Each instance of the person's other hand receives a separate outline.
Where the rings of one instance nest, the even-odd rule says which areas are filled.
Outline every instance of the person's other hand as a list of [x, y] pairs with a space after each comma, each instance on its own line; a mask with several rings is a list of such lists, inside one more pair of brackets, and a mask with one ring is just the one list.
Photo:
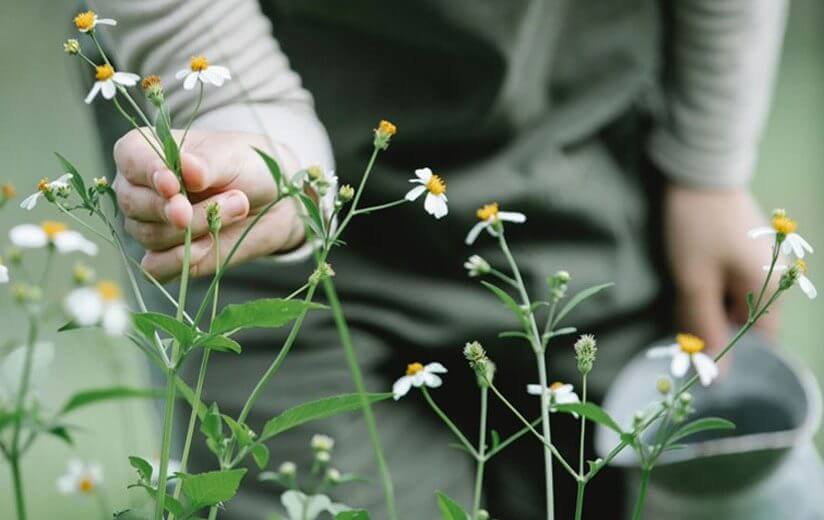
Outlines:
[[[182, 175], [189, 198], [181, 194], [179, 181], [138, 132], [134, 129], [117, 141], [114, 150], [117, 173], [112, 185], [125, 218], [125, 228], [147, 251], [142, 260], [143, 268], [163, 282], [178, 276], [182, 265], [184, 230], [191, 222], [192, 236], [191, 273], [196, 276], [214, 272], [215, 264], [211, 238], [207, 227], [206, 208], [212, 202], [219, 203], [222, 226], [220, 237], [221, 258], [225, 258], [246, 226], [257, 213], [277, 196], [276, 186], [266, 166], [253, 147], [272, 152], [265, 137], [255, 134], [190, 130], [180, 154]], [[284, 200], [273, 207], [256, 225], [243, 242], [232, 259], [233, 264], [297, 247], [304, 239], [303, 227], [293, 201]], [[280, 147], [275, 151], [285, 172], [291, 175], [297, 168], [297, 162], [287, 149]], [[174, 131], [175, 138], [179, 140], [182, 132]]]
[[[682, 331], [694, 333], [706, 341], [708, 355], [715, 355], [728, 343], [730, 323], [743, 323], [747, 318], [746, 293], [752, 291], [757, 297], [766, 275], [762, 267], [770, 263], [771, 248], [768, 240], [751, 240], [747, 235], [748, 230], [764, 224], [764, 217], [750, 193], [744, 189], [725, 191], [700, 190], [672, 184], [667, 188], [664, 210], [664, 230], [669, 262], [676, 290], [676, 316]], [[760, 319], [757, 326], [769, 334], [774, 334], [777, 324], [776, 312], [772, 311]]]

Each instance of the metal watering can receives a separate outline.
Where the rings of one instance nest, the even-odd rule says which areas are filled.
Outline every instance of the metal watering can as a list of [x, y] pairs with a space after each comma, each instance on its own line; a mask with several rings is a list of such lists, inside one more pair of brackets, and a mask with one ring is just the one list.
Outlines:
[[[710, 415], [725, 418], [737, 424], [734, 431], [702, 432], [682, 440], [688, 447], [662, 454], [652, 473], [643, 518], [650, 520], [824, 520], [824, 466], [812, 440], [821, 420], [821, 392], [811, 372], [787, 353], [770, 346], [759, 335], [751, 333], [742, 338], [727, 358], [729, 369], [708, 388], [697, 385], [690, 389], [697, 412], [687, 420]], [[607, 392], [602, 407], [627, 428], [634, 413], [660, 397], [655, 388], [656, 376], [668, 373], [669, 360], [648, 359], [642, 351], [624, 367]], [[636, 498], [640, 474], [637, 454], [627, 447], [611, 463], [629, 469], [629, 508]], [[620, 441], [616, 433], [599, 425], [596, 431], [595, 448], [602, 458]]]

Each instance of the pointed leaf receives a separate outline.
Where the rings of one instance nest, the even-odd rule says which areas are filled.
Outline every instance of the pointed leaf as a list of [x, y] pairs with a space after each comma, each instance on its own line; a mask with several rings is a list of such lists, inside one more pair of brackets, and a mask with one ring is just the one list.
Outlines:
[[116, 387], [110, 387], [87, 390], [75, 393], [66, 403], [57, 415], [62, 415], [83, 407], [100, 402], [110, 400], [132, 398], [147, 398], [154, 399], [163, 397], [163, 390], [150, 388], [146, 389], [142, 388], [134, 388], [120, 386]]
[[611, 429], [620, 434], [624, 433], [616, 421], [612, 418], [600, 407], [590, 402], [586, 403], [574, 403], [553, 405], [552, 409], [559, 412], [574, 413], [581, 415], [594, 422], [598, 423]]
[[485, 281], [481, 281], [481, 284], [495, 294], [519, 319], [523, 320], [524, 311], [510, 295], [495, 285]]
[[280, 327], [290, 322], [308, 310], [324, 308], [323, 306], [315, 303], [309, 303], [299, 300], [287, 300], [276, 298], [256, 300], [241, 304], [234, 304], [224, 307], [212, 323], [211, 333], [216, 334], [225, 334], [240, 329], [257, 327], [262, 328], [273, 328]]
[[326, 235], [324, 219], [322, 217], [318, 206], [312, 198], [303, 193], [298, 193], [298, 196], [306, 210], [314, 231], [318, 237], [324, 238]]
[[159, 313], [152, 312], [132, 313], [134, 325], [148, 338], [152, 340], [155, 330], [162, 330], [177, 340], [182, 346], [187, 347], [191, 345], [194, 337], [194, 333], [191, 328], [176, 320], [174, 317]]
[[[308, 422], [329, 417], [337, 414], [361, 409], [361, 398], [358, 393], [344, 394], [312, 401], [298, 405], [267, 421], [260, 436], [259, 442], [267, 440], [285, 431]], [[370, 403], [381, 401], [392, 397], [393, 393], [371, 393], [365, 395]]]
[[610, 282], [603, 284], [594, 286], [581, 291], [571, 298], [563, 308], [558, 313], [554, 320], [553, 326], [558, 323], [572, 310], [579, 304], [585, 300], [606, 288], [613, 286], [615, 283]]
[[252, 443], [252, 434], [250, 429], [246, 425], [238, 423], [234, 419], [227, 415], [222, 415], [223, 419], [229, 427], [236, 441], [241, 448], [248, 446]]
[[265, 152], [257, 148], [252, 147], [263, 160], [270, 172], [279, 190], [281, 189], [282, 185], [282, 174], [279, 165], [275, 159]]
[[505, 331], [498, 334], [498, 338], [514, 338], [523, 339], [530, 343], [531, 337], [527, 334], [523, 332], [517, 331]]
[[715, 430], [730, 430], [735, 429], [735, 424], [728, 420], [722, 418], [712, 417], [708, 417], [695, 420], [682, 426], [668, 439], [668, 443], [674, 443], [683, 438], [702, 431]]
[[253, 458], [259, 469], [264, 469], [268, 465], [270, 454], [268, 447], [264, 444], [257, 444], [252, 447], [251, 452]]
[[441, 491], [436, 492], [439, 507], [442, 516], [442, 520], [468, 520], [468, 514], [456, 502]]
[[493, 450], [494, 450], [499, 446], [501, 441], [499, 433], [494, 428], [491, 432], [492, 441], [491, 448]]
[[74, 189], [86, 205], [89, 199], [85, 185], [82, 177], [74, 165], [59, 153], [55, 152], [56, 155], [64, 170], [72, 175], [70, 181]]
[[233, 352], [239, 354], [241, 353], [242, 349], [241, 345], [230, 338], [219, 334], [213, 335], [204, 335], [195, 340], [193, 347], [200, 347], [222, 352]]
[[180, 474], [183, 494], [190, 500], [189, 508], [193, 510], [227, 501], [234, 497], [242, 479], [246, 473], [246, 468], [222, 471], [215, 471], [197, 474]]
[[147, 461], [141, 457], [133, 456], [129, 456], [128, 459], [131, 466], [137, 470], [140, 479], [148, 483], [151, 482], [152, 475], [153, 471], [152, 465]]
[[163, 146], [164, 155], [166, 160], [167, 166], [176, 174], [180, 174], [180, 154], [178, 146], [174, 138], [168, 125], [167, 116], [167, 111], [162, 107], [158, 110], [155, 122], [155, 128], [158, 136]]
[[544, 334], [543, 337], [544, 340], [550, 339], [558, 336], [572, 334], [577, 332], [577, 328], [573, 327], [564, 327], [557, 330]]
[[201, 432], [209, 439], [219, 440], [223, 438], [223, 421], [217, 403], [213, 403], [203, 417], [200, 427]]

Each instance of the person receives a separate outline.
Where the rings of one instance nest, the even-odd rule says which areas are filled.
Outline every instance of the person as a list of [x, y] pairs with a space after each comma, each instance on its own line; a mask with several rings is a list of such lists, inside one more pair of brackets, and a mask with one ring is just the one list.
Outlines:
[[[171, 280], [181, 269], [183, 227], [193, 224], [192, 274], [206, 277], [215, 267], [204, 216], [207, 203], [219, 202], [224, 226], [220, 242], [225, 254], [257, 211], [275, 196], [273, 181], [251, 147], [269, 150], [288, 174], [316, 164], [345, 182], [358, 178], [371, 150], [370, 130], [381, 117], [393, 121], [400, 131], [372, 174], [364, 205], [400, 199], [415, 168], [431, 167], [448, 182], [449, 216], [436, 222], [412, 203], [356, 222], [331, 260], [370, 390], [386, 390], [409, 362], [441, 360], [451, 371], [434, 398], [470, 428], [477, 412], [476, 389], [459, 353], [465, 341], [480, 339], [498, 365], [500, 386], [521, 408], [537, 415], [538, 401], [526, 395], [523, 385], [533, 379], [529, 349], [496, 336], [512, 326], [510, 317], [460, 266], [471, 252], [499, 263], [494, 242], [481, 240], [470, 250], [462, 242], [478, 207], [492, 201], [528, 215], [527, 223], [507, 232], [532, 294], [545, 292], [544, 277], [561, 268], [572, 272], [571, 291], [614, 279], [616, 286], [581, 308], [571, 325], [598, 335], [601, 348], [590, 390], [596, 401], [620, 366], [636, 351], [677, 327], [702, 336], [714, 352], [726, 343], [728, 325], [745, 315], [745, 293], [761, 284], [765, 252], [745, 234], [763, 221], [749, 188], [780, 51], [787, 6], [782, 0], [713, 0], [513, 1], [425, 0], [421, 1], [159, 0], [149, 3], [115, 0], [90, 4], [119, 24], [104, 34], [121, 70], [161, 75], [177, 128], [197, 102], [197, 89], [185, 91], [173, 75], [194, 54], [231, 69], [232, 79], [218, 89], [209, 86], [182, 155], [182, 177], [190, 198], [134, 132], [105, 131], [108, 144], [114, 141], [115, 187], [128, 232], [144, 250], [142, 265], [161, 280]], [[435, 488], [467, 504], [471, 482], [468, 457], [449, 447], [451, 436], [416, 398], [375, 407], [403, 518], [436, 518]], [[303, 283], [311, 270], [300, 217], [293, 203], [284, 200], [267, 213], [241, 246], [220, 293], [225, 303], [286, 294]], [[305, 325], [298, 344], [250, 417], [253, 429], [286, 406], [352, 388], [330, 317], [317, 312]], [[298, 460], [312, 431], [330, 432], [337, 440], [335, 465], [373, 478], [371, 485], [352, 485], [341, 498], [382, 518], [383, 510], [371, 452], [359, 416], [325, 422], [281, 436], [272, 445], [272, 460]], [[489, 466], [485, 502], [494, 517], [523, 519], [543, 516], [542, 473], [538, 444], [522, 441]], [[281, 337], [268, 331], [243, 336], [244, 355], [214, 357], [208, 372], [206, 400], [234, 416], [278, 347]], [[249, 475], [239, 497], [228, 505], [224, 518], [250, 519], [277, 508], [277, 492]], [[625, 494], [619, 474], [606, 472], [593, 482], [587, 513], [616, 518]], [[576, 381], [571, 339], [551, 346], [551, 378]], [[558, 477], [556, 514], [567, 519], [574, 501], [573, 483]], [[555, 439], [568, 454], [577, 442], [575, 422], [558, 416]], [[520, 427], [504, 408], [492, 406], [491, 422], [503, 433]], [[194, 471], [214, 468], [211, 455], [195, 442]], [[773, 314], [763, 326], [775, 327]]]

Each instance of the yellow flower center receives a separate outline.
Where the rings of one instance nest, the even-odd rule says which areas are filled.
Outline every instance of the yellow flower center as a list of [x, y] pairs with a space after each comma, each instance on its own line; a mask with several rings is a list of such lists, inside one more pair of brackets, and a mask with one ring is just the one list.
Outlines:
[[795, 266], [798, 271], [805, 274], [807, 273], [807, 263], [803, 260], [798, 258], [795, 262]]
[[705, 348], [705, 342], [700, 338], [692, 334], [685, 333], [677, 334], [676, 340], [681, 350], [686, 353], [693, 354], [700, 352]]
[[104, 81], [109, 80], [113, 76], [115, 71], [111, 65], [107, 64], [103, 64], [96, 67], [96, 77], [97, 81]]
[[413, 363], [407, 365], [406, 376], [413, 376], [423, 371], [425, 367], [421, 363], [417, 362]]
[[105, 301], [114, 301], [120, 299], [121, 295], [121, 291], [119, 287], [116, 283], [109, 281], [103, 281], [99, 282], [96, 286], [97, 290], [101, 297]]
[[558, 381], [556, 381], [549, 386], [549, 389], [552, 391], [556, 391], [565, 385], [563, 384], [565, 383]]
[[39, 192], [45, 192], [50, 190], [48, 178], [42, 178], [38, 183], [37, 187]]
[[476, 215], [479, 220], [486, 221], [494, 218], [498, 216], [499, 210], [499, 206], [497, 202], [493, 202], [495, 203], [487, 204], [480, 208], [476, 211]]
[[93, 28], [95, 24], [96, 15], [94, 11], [90, 10], [89, 11], [83, 12], [79, 14], [74, 18], [74, 22], [77, 28], [82, 31], [87, 31]]
[[94, 483], [89, 477], [84, 477], [79, 481], [78, 486], [79, 490], [84, 493], [89, 493], [93, 491], [95, 487]]
[[382, 134], [387, 136], [391, 136], [395, 134], [397, 130], [396, 126], [392, 123], [386, 120], [381, 120], [377, 129], [378, 132]]
[[443, 195], [446, 191], [446, 183], [443, 178], [438, 175], [433, 174], [430, 178], [426, 185], [429, 192], [434, 195]]
[[15, 197], [17, 193], [16, 190], [12, 184], [8, 184], [3, 185], [2, 190], [3, 196], [8, 199], [13, 198]]
[[65, 231], [69, 228], [67, 225], [61, 222], [53, 221], [44, 221], [41, 225], [41, 229], [45, 232], [49, 239], [54, 239], [56, 235]]
[[786, 216], [779, 215], [772, 218], [772, 226], [775, 230], [778, 233], [786, 235], [795, 232], [797, 228], [797, 222], [794, 220]]
[[209, 67], [209, 62], [207, 58], [201, 55], [193, 56], [190, 61], [190, 67], [192, 71], [197, 72], [203, 71]]

